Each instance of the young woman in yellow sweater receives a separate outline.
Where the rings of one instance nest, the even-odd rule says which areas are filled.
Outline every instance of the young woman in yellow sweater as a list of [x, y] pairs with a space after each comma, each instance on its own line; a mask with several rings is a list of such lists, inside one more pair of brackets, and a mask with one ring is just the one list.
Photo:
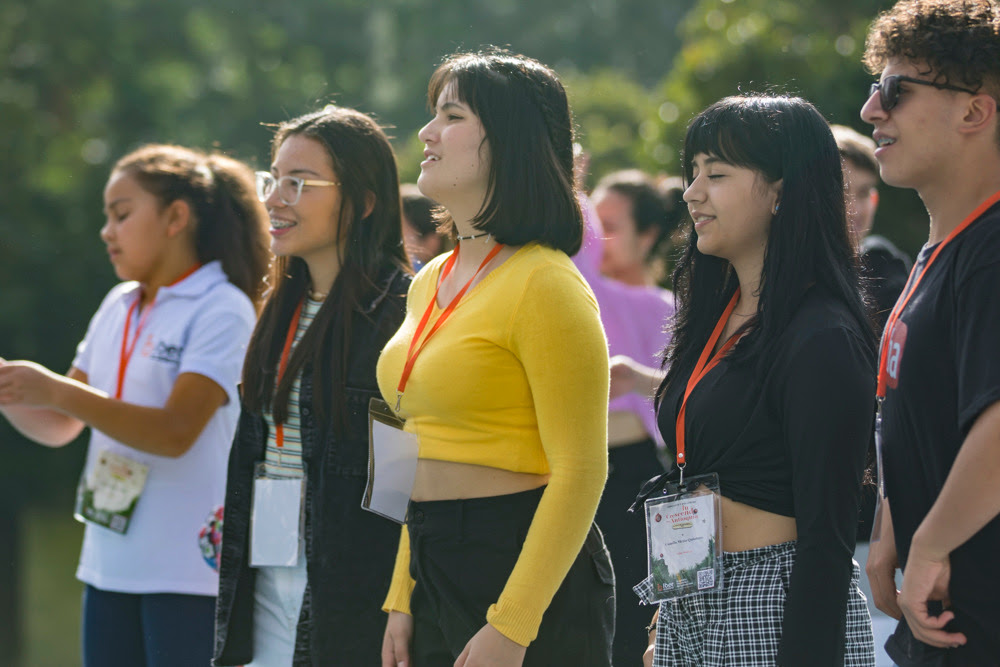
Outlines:
[[583, 220], [573, 191], [572, 122], [564, 89], [552, 71], [534, 60], [500, 51], [450, 56], [432, 75], [428, 98], [434, 117], [418, 134], [427, 147], [418, 182], [420, 190], [446, 208], [445, 219], [460, 240], [455, 250], [432, 261], [416, 276], [408, 295], [406, 320], [381, 354], [377, 372], [380, 389], [419, 440], [419, 460], [409, 511], [385, 608], [389, 613], [382, 654], [382, 666], [575, 665], [608, 667], [614, 623], [614, 579], [607, 550], [593, 520], [606, 476], [607, 348], [594, 296], [568, 257], [581, 246]]

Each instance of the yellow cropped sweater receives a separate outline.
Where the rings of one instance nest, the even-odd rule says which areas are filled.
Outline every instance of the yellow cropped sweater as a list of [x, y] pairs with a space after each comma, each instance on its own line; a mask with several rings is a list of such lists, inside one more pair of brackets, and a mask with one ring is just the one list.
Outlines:
[[[542, 616], [580, 550], [595, 514], [607, 475], [608, 352], [596, 300], [582, 276], [563, 252], [533, 244], [524, 246], [469, 291], [443, 326], [435, 333], [414, 364], [400, 407], [408, 428], [418, 436], [419, 458], [483, 465], [511, 471], [550, 475], [516, 564], [498, 600], [488, 610], [486, 620], [508, 638], [526, 647], [537, 635]], [[418, 323], [430, 301], [447, 254], [434, 259], [415, 278], [408, 293], [406, 320], [383, 350], [376, 370], [384, 400], [393, 405], [407, 350]], [[409, 541], [404, 526], [385, 610], [407, 612], [414, 583], [409, 576]], [[436, 305], [424, 335], [441, 313]]]

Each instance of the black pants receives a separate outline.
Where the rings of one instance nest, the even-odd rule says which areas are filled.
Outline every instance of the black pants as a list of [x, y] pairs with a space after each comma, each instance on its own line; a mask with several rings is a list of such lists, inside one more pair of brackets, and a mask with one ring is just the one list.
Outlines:
[[[414, 619], [413, 662], [419, 667], [451, 667], [470, 639], [486, 624], [486, 611], [498, 599], [517, 560], [542, 492], [543, 488], [526, 492], [478, 499], [425, 502], [411, 502], [407, 521], [411, 549], [410, 572], [416, 583], [410, 602]], [[614, 578], [610, 558], [597, 525], [591, 527], [584, 546], [544, 614], [537, 638], [529, 645], [523, 665], [527, 667], [570, 665], [577, 667], [609, 667], [614, 627]]]
[[665, 471], [657, 457], [655, 441], [649, 439], [609, 449], [609, 471], [608, 478], [597, 512], [596, 521], [601, 528], [614, 565], [617, 585], [616, 596], [616, 630], [613, 648], [613, 664], [617, 667], [641, 664], [641, 658], [648, 644], [648, 635], [644, 628], [650, 624], [655, 607], [640, 604], [638, 597], [631, 588], [644, 579], [648, 574], [644, 515], [641, 508], [632, 514], [627, 511], [645, 481]]

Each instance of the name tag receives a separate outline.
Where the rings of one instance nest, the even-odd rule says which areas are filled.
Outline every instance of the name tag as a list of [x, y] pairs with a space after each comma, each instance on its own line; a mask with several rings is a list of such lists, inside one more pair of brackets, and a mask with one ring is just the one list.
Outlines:
[[304, 507], [305, 476], [292, 478], [270, 477], [264, 472], [264, 463], [258, 463], [255, 471], [251, 509], [250, 536], [250, 567], [294, 567], [298, 565], [300, 554], [300, 543], [304, 535]]
[[78, 486], [74, 512], [74, 516], [77, 520], [101, 526], [121, 534], [126, 534], [133, 513], [144, 488], [148, 473], [148, 466], [108, 450], [103, 450], [99, 454], [95, 463], [89, 474], [82, 477]]
[[715, 473], [686, 479], [682, 485], [668, 484], [662, 496], [647, 499], [645, 504], [648, 562], [648, 578], [638, 587], [645, 602], [656, 602], [722, 588], [723, 576], [722, 559], [721, 508], [718, 477]]
[[369, 415], [369, 425], [370, 429], [368, 479], [362, 502], [362, 508], [399, 523], [404, 523], [414, 482], [418, 456], [418, 441], [416, 435], [404, 430], [405, 421], [396, 415], [383, 400], [373, 398], [370, 402]]

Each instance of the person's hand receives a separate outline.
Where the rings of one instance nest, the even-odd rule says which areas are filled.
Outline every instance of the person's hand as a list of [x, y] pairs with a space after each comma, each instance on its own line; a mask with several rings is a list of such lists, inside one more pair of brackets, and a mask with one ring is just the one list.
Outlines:
[[526, 653], [526, 648], [503, 635], [491, 625], [487, 624], [470, 639], [456, 661], [453, 667], [521, 667]]
[[[907, 624], [915, 637], [922, 642], [936, 647], [951, 648], [966, 644], [965, 634], [944, 631], [944, 626], [954, 618], [954, 613], [946, 608], [950, 606], [950, 598], [948, 590], [950, 578], [950, 556], [930, 553], [914, 541], [908, 556], [904, 573], [902, 590], [899, 595], [899, 604], [906, 619]], [[930, 616], [928, 609], [929, 600], [941, 601], [946, 610], [937, 616]]]
[[388, 616], [381, 653], [382, 667], [410, 667], [410, 648], [412, 640], [414, 623], [412, 615], [392, 610]]
[[868, 556], [865, 567], [876, 608], [898, 620], [903, 616], [898, 603], [899, 592], [895, 585], [895, 575], [899, 567], [889, 503], [884, 498], [879, 498], [874, 519]]
[[0, 406], [14, 406], [47, 407], [52, 406], [55, 400], [55, 394], [60, 384], [65, 378], [35, 363], [27, 361], [0, 361]]

